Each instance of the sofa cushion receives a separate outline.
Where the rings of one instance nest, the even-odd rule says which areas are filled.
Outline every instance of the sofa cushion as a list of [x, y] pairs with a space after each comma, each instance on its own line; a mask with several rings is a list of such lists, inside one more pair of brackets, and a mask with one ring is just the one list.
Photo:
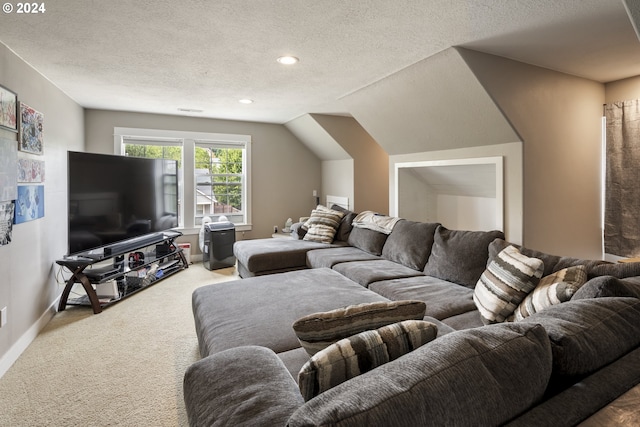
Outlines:
[[475, 328], [484, 326], [481, 315], [478, 310], [473, 310], [460, 314], [452, 316], [442, 320], [443, 323], [455, 330], [461, 330]]
[[449, 230], [443, 226], [439, 226], [436, 230], [434, 237], [434, 242], [430, 256], [424, 270], [425, 274], [473, 288], [486, 267], [488, 258], [488, 246], [494, 239], [505, 237], [502, 231], [471, 231]]
[[426, 305], [426, 315], [439, 319], [443, 319], [470, 311], [477, 311], [473, 298], [473, 289], [430, 276], [418, 276], [409, 278], [396, 279], [374, 282], [369, 285], [369, 289], [391, 300], [398, 300], [407, 299], [424, 301]]
[[548, 336], [541, 326], [508, 323], [446, 334], [406, 355], [336, 386], [308, 401], [295, 412], [288, 421], [290, 427], [316, 425], [349, 426], [380, 425], [396, 426], [441, 425], [500, 425], [529, 408], [543, 396], [551, 371], [551, 353]]
[[235, 425], [284, 425], [287, 419], [303, 402], [296, 383], [274, 352], [264, 347], [250, 346], [234, 348], [202, 359], [188, 367], [184, 376], [184, 399], [190, 426]]
[[633, 297], [640, 298], [640, 278], [633, 278], [619, 279], [612, 276], [600, 276], [590, 280], [577, 290], [571, 300], [606, 297]]
[[312, 210], [310, 218], [305, 223], [303, 227], [307, 229], [307, 233], [304, 235], [303, 240], [324, 243], [330, 243], [333, 241], [341, 221], [344, 216], [344, 212], [337, 211], [318, 205], [316, 209]]
[[348, 241], [349, 245], [360, 249], [371, 254], [379, 256], [382, 254], [383, 247], [388, 235], [377, 231], [361, 228], [354, 227], [349, 235]]
[[422, 271], [429, 257], [433, 243], [435, 230], [439, 224], [435, 223], [427, 223], [411, 221], [402, 219], [397, 222], [385, 243], [382, 252], [382, 256], [387, 259], [398, 263], [415, 270]]
[[333, 269], [348, 278], [365, 287], [377, 281], [418, 276], [423, 276], [423, 273], [397, 263], [384, 259], [377, 260], [359, 261], [341, 263], [334, 265]]
[[579, 266], [569, 267], [542, 278], [534, 290], [519, 304], [510, 320], [520, 320], [553, 305], [559, 304], [570, 300], [575, 293], [587, 280], [586, 268], [582, 265]]
[[370, 302], [388, 301], [387, 299], [366, 289], [329, 269], [311, 269], [231, 281], [200, 287], [193, 292], [192, 299], [195, 326], [202, 357], [230, 348], [245, 345], [261, 345], [279, 352], [301, 347], [298, 339], [291, 326], [298, 319], [310, 313], [332, 310], [339, 307]]
[[482, 275], [474, 291], [473, 298], [485, 324], [502, 322], [512, 315], [518, 305], [536, 286], [540, 280], [544, 268], [543, 263], [540, 259], [528, 257], [520, 253], [518, 249], [513, 246], [508, 246], [491, 261]]
[[325, 312], [318, 312], [307, 315], [293, 322], [293, 328], [301, 344], [310, 356], [327, 347], [339, 340], [364, 331], [373, 329], [406, 320], [421, 320], [425, 313], [425, 303], [421, 301], [414, 301], [407, 300], [403, 301], [363, 303], [339, 308]]
[[619, 358], [640, 344], [640, 299], [613, 297], [570, 301], [558, 306], [554, 306], [531, 316], [518, 323], [540, 324], [545, 328], [551, 341], [554, 374], [566, 376], [575, 376], [590, 373]]
[[284, 269], [306, 268], [306, 253], [310, 250], [314, 249], [332, 247], [330, 244], [289, 239], [273, 238], [242, 240], [234, 242], [233, 250], [239, 264], [242, 264], [248, 272], [255, 274], [264, 271], [268, 271]]
[[348, 246], [346, 247], [326, 248], [308, 251], [306, 255], [307, 259], [306, 263], [309, 268], [331, 268], [335, 265], [344, 262], [371, 260], [379, 260], [380, 257], [369, 253], [355, 247]]
[[298, 382], [302, 396], [306, 401], [337, 385], [410, 352], [436, 338], [437, 329], [434, 324], [419, 320], [411, 320], [392, 324], [373, 330], [368, 330], [340, 340], [315, 354], [301, 369], [298, 376]]

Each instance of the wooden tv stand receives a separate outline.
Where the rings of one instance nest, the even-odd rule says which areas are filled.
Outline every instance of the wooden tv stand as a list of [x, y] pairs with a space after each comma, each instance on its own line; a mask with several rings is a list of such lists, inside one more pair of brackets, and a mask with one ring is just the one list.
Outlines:
[[[170, 230], [137, 237], [132, 239], [64, 257], [55, 262], [71, 271], [72, 275], [67, 281], [59, 302], [58, 311], [64, 311], [67, 305], [84, 305], [91, 306], [95, 314], [100, 313], [104, 307], [115, 303], [188, 267], [188, 263], [181, 248], [173, 240], [183, 234], [177, 231]], [[117, 295], [106, 298], [100, 298], [96, 291], [96, 285], [107, 283], [117, 285]], [[69, 299], [72, 288], [76, 283], [81, 283], [87, 296]]]

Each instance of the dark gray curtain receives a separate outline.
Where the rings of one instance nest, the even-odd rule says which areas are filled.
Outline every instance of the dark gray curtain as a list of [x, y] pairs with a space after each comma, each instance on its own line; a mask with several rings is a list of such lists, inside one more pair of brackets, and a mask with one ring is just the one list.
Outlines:
[[640, 99], [631, 101], [623, 101], [605, 105], [606, 129], [606, 167], [604, 244], [606, 253], [627, 257], [635, 257], [640, 256]]

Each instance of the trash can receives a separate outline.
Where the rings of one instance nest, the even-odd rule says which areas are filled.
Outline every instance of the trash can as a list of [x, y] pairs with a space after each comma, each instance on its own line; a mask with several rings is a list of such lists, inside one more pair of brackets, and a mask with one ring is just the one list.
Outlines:
[[209, 270], [231, 267], [235, 265], [236, 259], [233, 253], [233, 246], [235, 242], [235, 225], [227, 220], [220, 222], [214, 222], [205, 224], [204, 231], [203, 260], [204, 267]]

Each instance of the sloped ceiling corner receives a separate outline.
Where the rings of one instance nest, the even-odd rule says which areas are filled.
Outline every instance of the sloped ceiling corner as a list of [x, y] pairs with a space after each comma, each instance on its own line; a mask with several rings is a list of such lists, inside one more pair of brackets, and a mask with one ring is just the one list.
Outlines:
[[640, 39], [640, 3], [636, 0], [623, 0], [623, 3], [631, 21], [633, 27], [639, 39]]
[[406, 154], [439, 150], [516, 142], [522, 140], [471, 71], [456, 48], [449, 48], [342, 98], [351, 114], [389, 155]]
[[285, 127], [291, 132], [322, 161], [333, 160], [342, 160], [351, 159], [351, 157], [324, 127], [310, 114], [306, 114], [295, 119], [285, 123]]

